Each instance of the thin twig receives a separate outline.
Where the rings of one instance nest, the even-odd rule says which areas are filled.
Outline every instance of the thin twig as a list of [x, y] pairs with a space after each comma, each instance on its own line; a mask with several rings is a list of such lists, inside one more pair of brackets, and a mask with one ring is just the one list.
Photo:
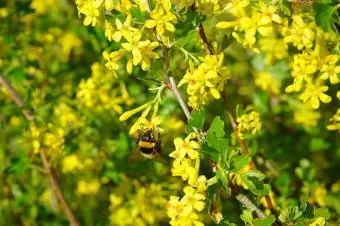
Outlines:
[[25, 108], [25, 104], [24, 103], [17, 92], [14, 89], [8, 81], [0, 74], [0, 82], [2, 85], [7, 91], [15, 103], [22, 112], [25, 117], [28, 121], [32, 121], [34, 118], [31, 112]]
[[255, 211], [258, 217], [262, 219], [266, 218], [266, 217], [265, 213], [261, 210], [255, 205], [250, 201], [248, 197], [242, 194], [238, 194], [236, 197], [237, 200], [246, 206], [246, 207], [252, 211]]
[[169, 82], [171, 86], [171, 88], [174, 94], [182, 109], [188, 120], [189, 120], [191, 116], [190, 113], [190, 112], [181, 95], [178, 89], [175, 81], [173, 77], [171, 75], [169, 78]]
[[[43, 149], [40, 149], [40, 156], [41, 158], [47, 175], [51, 186], [54, 192], [54, 193], [60, 202], [66, 216], [70, 225], [73, 226], [79, 226], [79, 224], [77, 220], [66, 201], [65, 200], [62, 193], [57, 179], [54, 170], [50, 164], [47, 158]], [[34, 119], [34, 115], [29, 111], [25, 109], [25, 105], [22, 99], [9, 82], [0, 74], [0, 82], [5, 89], [6, 89], [10, 96], [18, 107], [20, 108], [24, 116], [28, 121], [32, 121]]]
[[214, 53], [213, 47], [212, 46], [208, 40], [202, 24], [201, 22], [198, 28], [198, 31], [201, 38], [203, 42], [206, 47], [207, 52], [211, 55], [215, 54]]

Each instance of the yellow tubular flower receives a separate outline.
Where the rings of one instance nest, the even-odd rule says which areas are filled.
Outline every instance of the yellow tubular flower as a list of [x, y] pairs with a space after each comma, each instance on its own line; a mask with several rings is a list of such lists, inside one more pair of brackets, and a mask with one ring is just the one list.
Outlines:
[[303, 48], [309, 49], [313, 47], [313, 44], [315, 36], [314, 30], [316, 26], [315, 25], [314, 23], [306, 24], [302, 15], [293, 15], [293, 22], [290, 28], [288, 27], [284, 27], [282, 31], [282, 33], [284, 37], [284, 42], [287, 43], [291, 43], [300, 50], [305, 49]]
[[87, 26], [91, 24], [92, 26], [96, 26], [96, 25], [98, 21], [99, 14], [99, 10], [95, 7], [92, 1], [90, 1], [82, 5], [78, 5], [78, 10], [80, 14], [84, 14], [85, 16], [85, 20], [84, 18], [83, 24]]
[[132, 56], [133, 57], [130, 56], [128, 61], [126, 67], [127, 72], [131, 74], [132, 73], [133, 65], [137, 66], [135, 65], [141, 64], [143, 70], [148, 70], [150, 67], [150, 59], [155, 59], [160, 57], [155, 53], [152, 51], [159, 45], [158, 42], [151, 42], [148, 40], [144, 41], [140, 41], [141, 36], [139, 35], [135, 35], [134, 37], [133, 35], [131, 42], [126, 43], [122, 43], [122, 47], [128, 52], [131, 52]]
[[325, 80], [329, 78], [331, 83], [332, 84], [336, 84], [340, 82], [339, 76], [340, 72], [340, 65], [336, 65], [339, 60], [339, 55], [328, 55], [324, 60], [324, 62], [320, 71], [321, 75], [320, 76], [321, 79]]
[[126, 19], [124, 23], [124, 25], [117, 17], [115, 21], [117, 31], [113, 33], [111, 38], [116, 42], [119, 42], [123, 36], [127, 41], [132, 42], [134, 36], [141, 36], [140, 31], [137, 29], [131, 26], [132, 21], [132, 17], [131, 14], [129, 14]]
[[103, 59], [107, 61], [105, 65], [106, 67], [116, 75], [116, 72], [119, 68], [118, 60], [123, 56], [123, 51], [117, 51], [109, 53], [106, 51], [104, 51], [103, 54]]
[[184, 84], [188, 84], [187, 88], [187, 92], [189, 96], [189, 104], [193, 109], [197, 109], [201, 107], [206, 105], [214, 99], [220, 99], [220, 92], [223, 91], [226, 81], [229, 77], [228, 71], [222, 65], [224, 56], [222, 52], [221, 54], [217, 55], [207, 55], [204, 60], [204, 62], [199, 65], [197, 69], [191, 64], [188, 70], [181, 81], [179, 82], [179, 86], [182, 86]]
[[163, 5], [157, 5], [157, 6], [154, 10], [150, 12], [150, 17], [153, 19], [145, 21], [145, 26], [148, 28], [155, 28], [156, 30], [157, 35], [159, 35], [162, 39], [164, 43], [165, 37], [165, 32], [167, 31], [173, 33], [175, 29], [174, 25], [172, 24], [176, 22], [176, 16], [170, 11], [171, 7], [171, 5], [170, 1], [165, 1], [164, 0]]
[[243, 3], [236, 1], [232, 1], [229, 6], [228, 9], [231, 13], [233, 15], [236, 17], [234, 21], [226, 21], [217, 23], [215, 27], [222, 29], [229, 28], [233, 28], [234, 32], [232, 32], [233, 37], [239, 42], [243, 44], [243, 46], [251, 48], [253, 51], [258, 52], [258, 48], [254, 48], [254, 44], [256, 43], [256, 34], [257, 32], [266, 37], [271, 36], [273, 31], [273, 24], [275, 23], [280, 24], [282, 21], [281, 17], [276, 13], [277, 7], [273, 5], [268, 6], [261, 2], [260, 3], [260, 9], [258, 10], [253, 9], [250, 16], [247, 14], [245, 9], [248, 5], [250, 1], [243, 1]]
[[320, 102], [319, 100], [324, 103], [329, 103], [332, 99], [331, 97], [323, 93], [325, 92], [329, 89], [328, 88], [327, 86], [323, 86], [311, 84], [308, 84], [306, 87], [305, 91], [300, 95], [300, 99], [304, 102], [310, 102], [311, 106], [316, 109], [319, 108]]

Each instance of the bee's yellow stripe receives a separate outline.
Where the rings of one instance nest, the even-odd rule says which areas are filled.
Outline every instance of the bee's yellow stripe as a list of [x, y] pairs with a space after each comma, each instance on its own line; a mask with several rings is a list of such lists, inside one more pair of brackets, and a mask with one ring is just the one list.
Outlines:
[[155, 147], [155, 143], [143, 141], [139, 141], [138, 146], [145, 148], [154, 148]]

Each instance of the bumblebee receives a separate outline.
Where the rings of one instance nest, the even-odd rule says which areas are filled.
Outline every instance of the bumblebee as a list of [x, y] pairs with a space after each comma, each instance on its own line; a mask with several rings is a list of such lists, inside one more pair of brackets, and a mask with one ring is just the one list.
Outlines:
[[154, 129], [144, 129], [139, 131], [139, 135], [137, 143], [140, 154], [144, 157], [148, 159], [152, 159], [160, 155], [161, 149], [161, 145], [160, 134], [158, 130]]

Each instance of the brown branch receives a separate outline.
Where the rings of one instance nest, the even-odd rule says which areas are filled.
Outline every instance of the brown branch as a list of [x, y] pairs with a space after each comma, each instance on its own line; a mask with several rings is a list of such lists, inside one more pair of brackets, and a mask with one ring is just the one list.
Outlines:
[[215, 54], [214, 53], [213, 47], [212, 46], [208, 40], [203, 27], [202, 23], [201, 22], [198, 28], [198, 32], [206, 48], [207, 52], [211, 55]]
[[17, 93], [8, 81], [0, 74], [0, 84], [2, 84], [2, 85], [9, 94], [10, 96], [18, 107], [19, 108], [20, 108], [23, 114], [28, 121], [32, 121], [34, 118], [31, 112], [25, 108], [25, 105], [18, 93]]
[[[43, 149], [40, 149], [40, 156], [42, 160], [45, 170], [51, 186], [54, 192], [54, 193], [60, 202], [66, 216], [70, 225], [73, 226], [79, 226], [79, 224], [77, 220], [66, 201], [65, 200], [62, 193], [57, 179], [54, 170], [50, 164], [47, 158]], [[33, 114], [28, 110], [25, 107], [25, 105], [22, 99], [9, 82], [0, 74], [0, 84], [6, 89], [10, 96], [18, 107], [20, 108], [24, 116], [28, 121], [32, 121], [34, 118]]]

